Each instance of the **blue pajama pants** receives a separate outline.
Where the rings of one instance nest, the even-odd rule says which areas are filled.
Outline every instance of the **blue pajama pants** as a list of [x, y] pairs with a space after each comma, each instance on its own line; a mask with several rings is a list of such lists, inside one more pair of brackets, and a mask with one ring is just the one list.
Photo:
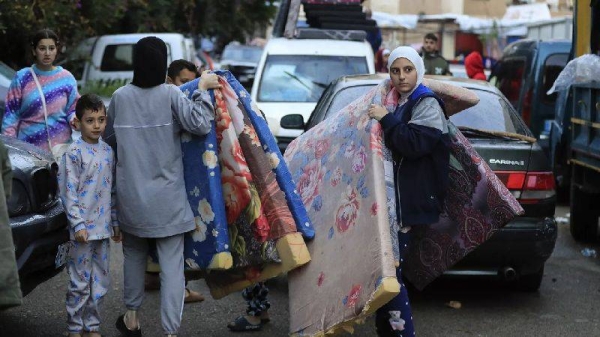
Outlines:
[[[400, 293], [384, 306], [377, 310], [376, 315], [376, 326], [378, 336], [383, 337], [410, 337], [415, 336], [414, 326], [412, 319], [412, 313], [409, 301], [407, 290], [403, 282], [402, 275], [402, 270], [403, 256], [406, 255], [411, 233], [410, 230], [404, 234], [401, 230], [398, 235], [399, 239], [400, 257], [400, 265], [396, 270], [396, 275], [401, 287]], [[390, 321], [391, 313], [397, 314], [397, 312], [400, 312], [400, 317], [404, 322], [404, 330], [393, 330]]]
[[262, 312], [267, 311], [270, 307], [270, 303], [267, 298], [269, 290], [267, 286], [262, 281], [252, 286], [250, 286], [243, 290], [242, 297], [247, 301], [248, 305], [246, 312], [248, 316], [252, 316], [256, 317], [260, 316]]
[[84, 332], [99, 332], [101, 319], [99, 309], [102, 299], [106, 294], [110, 285], [109, 262], [109, 239], [93, 240], [86, 243], [80, 243], [75, 241], [71, 241], [66, 268], [70, 278], [66, 298], [66, 308], [68, 316], [67, 323], [69, 332], [77, 333]]

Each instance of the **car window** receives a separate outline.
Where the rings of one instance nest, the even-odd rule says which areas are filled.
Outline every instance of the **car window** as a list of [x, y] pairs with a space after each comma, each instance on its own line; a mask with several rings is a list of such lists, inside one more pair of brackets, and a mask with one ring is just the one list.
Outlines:
[[518, 105], [521, 87], [523, 86], [525, 65], [525, 58], [520, 58], [518, 59], [511, 59], [500, 62], [495, 68], [494, 73], [490, 82], [494, 83], [499, 90], [503, 93], [515, 109]]
[[[479, 97], [480, 101], [478, 104], [455, 115], [451, 116], [450, 120], [457, 126], [462, 126], [489, 131], [496, 131], [520, 134], [527, 136], [533, 136], [512, 106], [501, 96], [487, 91], [471, 89]], [[334, 96], [324, 118], [328, 118], [357, 98], [365, 94], [373, 85], [347, 87], [337, 92]], [[315, 120], [311, 124], [316, 124], [322, 120]], [[315, 125], [309, 125], [309, 128]]]
[[373, 87], [370, 85], [363, 86], [359, 86], [347, 87], [337, 92], [334, 97], [326, 114], [325, 118], [328, 118], [330, 114], [334, 114], [345, 107], [356, 99], [365, 94], [368, 90]]
[[493, 93], [481, 90], [471, 89], [479, 97], [480, 102], [476, 105], [450, 117], [450, 120], [457, 126], [463, 126], [480, 130], [506, 132], [519, 134], [527, 136], [533, 136], [512, 106], [502, 97]]
[[302, 55], [269, 55], [266, 61], [261, 78], [261, 82], [259, 86], [258, 97], [258, 102], [317, 102], [325, 88], [334, 80], [344, 75], [348, 75], [368, 73], [366, 57], [328, 56]]
[[[101, 63], [100, 70], [105, 72], [116, 71], [133, 71], [133, 50], [134, 44], [113, 44], [105, 47]], [[167, 50], [167, 64], [170, 64], [171, 60], [171, 50], [170, 45], [166, 42]]]
[[231, 60], [245, 62], [249, 62], [258, 63], [261, 57], [262, 53], [262, 49], [260, 48], [239, 46], [230, 46], [225, 48], [221, 60]]
[[557, 92], [550, 95], [545, 94], [552, 86], [560, 73], [566, 65], [568, 61], [569, 55], [565, 53], [562, 54], [552, 54], [545, 60], [544, 65], [542, 71], [542, 81], [541, 85], [542, 95], [541, 95], [543, 103], [554, 104], [557, 98]]

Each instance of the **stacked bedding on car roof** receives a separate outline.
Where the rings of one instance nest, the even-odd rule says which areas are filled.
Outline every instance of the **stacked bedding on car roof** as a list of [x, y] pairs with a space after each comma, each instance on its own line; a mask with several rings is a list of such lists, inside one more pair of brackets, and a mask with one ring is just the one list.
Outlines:
[[363, 10], [360, 0], [303, 0], [302, 2], [308, 25], [312, 28], [343, 30], [358, 30], [371, 31], [377, 29], [376, 21], [371, 19], [367, 19], [366, 15]]

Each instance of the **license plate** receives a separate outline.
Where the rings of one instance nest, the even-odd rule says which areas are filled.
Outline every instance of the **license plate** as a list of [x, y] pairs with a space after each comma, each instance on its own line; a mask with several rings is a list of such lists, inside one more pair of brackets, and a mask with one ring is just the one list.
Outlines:
[[55, 258], [55, 268], [59, 268], [65, 264], [67, 260], [70, 246], [70, 242], [68, 242], [62, 244], [58, 246], [58, 249], [57, 254]]

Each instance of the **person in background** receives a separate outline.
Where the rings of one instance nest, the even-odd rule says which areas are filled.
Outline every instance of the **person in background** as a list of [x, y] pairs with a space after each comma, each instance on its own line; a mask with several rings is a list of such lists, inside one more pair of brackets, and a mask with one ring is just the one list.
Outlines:
[[81, 133], [81, 137], [71, 143], [62, 158], [58, 176], [60, 189], [60, 196], [69, 221], [70, 245], [67, 261], [67, 270], [69, 278], [66, 301], [68, 337], [100, 337], [99, 331], [101, 322], [100, 305], [109, 288], [110, 283], [109, 262], [110, 249], [109, 240], [110, 236], [116, 242], [120, 242], [121, 235], [116, 217], [115, 198], [113, 191], [114, 154], [110, 146], [101, 139], [106, 125], [107, 114], [104, 104], [99, 96], [92, 94], [85, 94], [78, 101], [76, 107], [76, 123]]
[[466, 71], [468, 77], [472, 79], [487, 81], [487, 78], [484, 72], [484, 68], [483, 59], [481, 55], [478, 51], [472, 51], [465, 59], [464, 64]]
[[[167, 70], [167, 83], [180, 86], [192, 80], [196, 79], [197, 75], [196, 66], [192, 63], [183, 59], [172, 61]], [[148, 264], [145, 277], [145, 290], [160, 290], [160, 280], [159, 275], [160, 269], [156, 255], [156, 247], [154, 243], [149, 246], [149, 251], [150, 249]], [[204, 296], [200, 293], [192, 290], [187, 286], [189, 280], [193, 280], [191, 273], [185, 273], [185, 277], [186, 283], [184, 303], [200, 302], [205, 300]]]
[[[59, 37], [51, 29], [43, 29], [34, 34], [30, 43], [32, 54], [35, 60], [33, 65], [19, 70], [12, 81], [7, 94], [5, 111], [1, 130], [2, 134], [22, 140], [47, 150], [56, 145], [70, 143], [75, 112], [75, 107], [79, 94], [77, 88], [77, 82], [71, 73], [60, 66], [54, 65], [60, 45]], [[43, 101], [38, 88], [37, 81], [43, 93]]]
[[[375, 26], [372, 30], [368, 30], [366, 31], [367, 35], [366, 39], [372, 47], [373, 53], [377, 53], [382, 43], [382, 38], [381, 29], [377, 26]], [[371, 19], [372, 17], [372, 13], [371, 9], [366, 8], [368, 9], [365, 9], [366, 19]]]
[[144, 298], [144, 277], [147, 264], [149, 241], [155, 241], [160, 266], [161, 292], [160, 310], [163, 333], [170, 337], [177, 336], [181, 324], [185, 293], [184, 262], [184, 233], [194, 230], [196, 226], [184, 183], [181, 143], [181, 133], [186, 131], [196, 135], [205, 135], [211, 130], [215, 112], [207, 90], [221, 87], [215, 74], [203, 73], [191, 100], [175, 86], [165, 83], [167, 72], [167, 46], [160, 38], [149, 36], [138, 41], [133, 48], [133, 62], [134, 74], [132, 82], [120, 88], [113, 95], [108, 109], [109, 125], [106, 140], [116, 151], [117, 161], [116, 176], [118, 219], [123, 236], [123, 246], [124, 300], [127, 311], [117, 319], [116, 326], [122, 335], [129, 337], [142, 336], [139, 314]]
[[390, 53], [391, 53], [390, 49], [386, 48], [380, 50], [376, 56], [377, 62], [376, 72], [384, 73], [388, 73], [388, 67], [387, 65]]
[[411, 337], [415, 336], [412, 314], [407, 291], [402, 279], [402, 267], [412, 233], [412, 226], [426, 226], [437, 222], [444, 207], [445, 192], [447, 187], [450, 164], [450, 141], [447, 122], [443, 108], [443, 103], [431, 90], [422, 84], [424, 73], [423, 60], [412, 47], [398, 47], [391, 53], [388, 64], [392, 88], [383, 101], [385, 106], [372, 104], [368, 111], [369, 116], [379, 122], [383, 128], [385, 144], [392, 152], [394, 160], [394, 181], [399, 201], [397, 208], [398, 218], [402, 220], [398, 236], [400, 247], [400, 264], [396, 271], [397, 278], [401, 286], [399, 294], [376, 312], [376, 325], [378, 337]]
[[167, 70], [167, 83], [177, 85], [175, 86], [180, 86], [184, 84], [197, 78], [198, 76], [198, 70], [195, 64], [189, 61], [182, 59], [172, 61]]
[[442, 56], [440, 54], [438, 50], [438, 38], [434, 33], [429, 33], [425, 35], [422, 49], [421, 54], [424, 62], [426, 75], [452, 75], [449, 69], [449, 64], [447, 60]]
[[10, 198], [12, 186], [12, 170], [7, 149], [1, 139], [0, 141], [0, 172], [2, 176], [0, 180], [0, 280], [2, 280], [0, 287], [0, 310], [15, 306], [22, 305], [22, 296], [15, 254], [15, 250], [8, 212], [7, 202]]

